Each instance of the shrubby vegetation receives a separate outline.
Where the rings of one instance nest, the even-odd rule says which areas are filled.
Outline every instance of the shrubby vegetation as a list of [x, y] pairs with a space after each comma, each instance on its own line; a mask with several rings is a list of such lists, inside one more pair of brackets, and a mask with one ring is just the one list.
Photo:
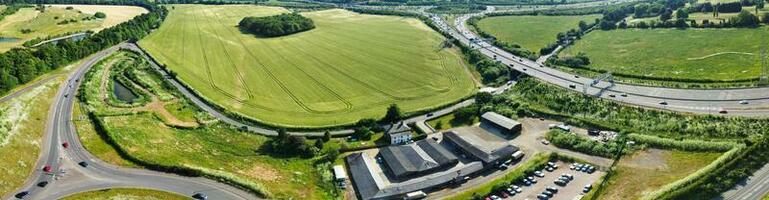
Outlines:
[[[615, 102], [594, 98], [587, 98], [582, 95], [527, 78], [519, 81], [515, 88], [510, 90], [513, 94], [509, 101], [494, 104], [496, 110], [511, 109], [519, 110], [520, 115], [535, 116], [546, 115], [564, 120], [571, 124], [588, 127], [598, 127], [611, 130], [629, 130], [633, 132], [659, 136], [659, 138], [629, 134], [629, 137], [652, 146], [666, 147], [689, 150], [720, 151], [730, 146], [735, 147], [708, 167], [673, 185], [667, 186], [673, 189], [665, 190], [659, 199], [709, 199], [731, 188], [738, 181], [746, 177], [769, 161], [769, 157], [763, 156], [763, 153], [769, 151], [769, 141], [765, 136], [769, 131], [769, 119], [764, 119], [714, 116], [710, 115], [685, 115], [672, 112], [646, 109], [621, 105]], [[728, 142], [709, 142], [708, 140], [725, 140]], [[690, 141], [696, 138], [706, 141]], [[746, 144], [744, 148], [738, 143]]]
[[565, 66], [575, 68], [585, 68], [590, 64], [590, 60], [584, 53], [580, 53], [575, 56], [563, 56], [565, 57], [554, 56], [548, 59], [547, 63], [551, 65]]
[[167, 11], [164, 7], [159, 7], [139, 2], [135, 2], [129, 5], [143, 5], [151, 12], [140, 15], [131, 20], [101, 31], [85, 39], [76, 42], [66, 41], [62, 41], [55, 44], [44, 45], [36, 49], [16, 48], [4, 53], [0, 54], [0, 93], [4, 93], [11, 90], [18, 85], [24, 84], [34, 79], [40, 75], [74, 62], [103, 49], [128, 40], [135, 41], [147, 35], [152, 28], [158, 27], [166, 15]]
[[724, 152], [745, 145], [734, 142], [716, 141], [710, 141], [696, 140], [686, 139], [676, 140], [668, 138], [664, 138], [656, 136], [646, 135], [633, 133], [626, 135], [627, 140], [657, 148], [666, 149], [674, 149], [684, 151], [707, 151]]
[[530, 113], [534, 115], [552, 115], [558, 117], [572, 116], [572, 121], [585, 125], [602, 127], [613, 130], [631, 130], [639, 133], [664, 136], [670, 138], [720, 138], [743, 139], [757, 134], [766, 133], [769, 128], [769, 119], [729, 117], [710, 115], [685, 115], [672, 112], [647, 109], [636, 107], [626, 106], [612, 101], [595, 98], [587, 98], [581, 94], [576, 93], [554, 86], [539, 82], [529, 77], [518, 81], [514, 89], [509, 90], [514, 94], [510, 101], [497, 105], [495, 109], [526, 109], [522, 113]]
[[241, 20], [238, 25], [242, 30], [260, 36], [272, 37], [288, 35], [309, 30], [315, 28], [314, 22], [310, 19], [303, 16], [297, 13], [284, 13], [284, 14], [262, 17], [246, 17]]
[[554, 145], [560, 148], [569, 149], [591, 155], [599, 156], [608, 158], [612, 158], [618, 155], [619, 153], [624, 154], [630, 151], [627, 149], [623, 148], [622, 140], [614, 139], [607, 142], [601, 142], [560, 130], [552, 130], [547, 133], [546, 138]]
[[442, 5], [439, 5], [432, 8], [427, 11], [432, 13], [453, 14], [462, 14], [475, 12], [482, 11], [486, 9], [486, 6], [474, 4], [473, 5], [463, 4], [456, 5], [456, 4], [446, 4]]

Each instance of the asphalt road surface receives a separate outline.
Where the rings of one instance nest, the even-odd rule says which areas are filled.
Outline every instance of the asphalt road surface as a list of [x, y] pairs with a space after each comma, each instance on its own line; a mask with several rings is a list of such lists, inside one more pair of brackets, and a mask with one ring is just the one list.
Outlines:
[[[80, 143], [74, 126], [71, 122], [73, 105], [76, 100], [75, 95], [81, 79], [87, 70], [98, 61], [122, 47], [126, 47], [130, 44], [121, 44], [100, 52], [84, 63], [72, 74], [68, 78], [66, 83], [61, 85], [48, 117], [41, 155], [36, 165], [36, 171], [27, 180], [22, 190], [31, 193], [23, 199], [57, 199], [74, 193], [99, 189], [122, 187], [133, 187], [154, 189], [172, 192], [187, 196], [200, 192], [205, 194], [211, 199], [260, 199], [254, 195], [234, 187], [208, 179], [197, 177], [184, 177], [176, 175], [139, 169], [123, 168], [105, 163], [92, 156]], [[45, 187], [40, 187], [36, 185], [44, 180], [50, 183]], [[43, 171], [44, 166], [51, 166], [51, 174]], [[79, 166], [78, 162], [85, 162], [90, 164], [86, 167]], [[69, 148], [62, 147], [63, 142], [69, 142]], [[12, 199], [14, 194], [7, 194], [7, 199]]]
[[[455, 30], [439, 17], [431, 17], [442, 29], [463, 44], [475, 48], [488, 57], [497, 60], [513, 69], [552, 84], [578, 92], [586, 92], [586, 94], [623, 103], [653, 108], [701, 114], [719, 114], [719, 111], [726, 110], [720, 115], [761, 116], [769, 113], [769, 88], [765, 87], [759, 88], [729, 89], [682, 89], [633, 85], [618, 83], [599, 82], [595, 85], [589, 85], [594, 79], [579, 76], [541, 65], [535, 61], [519, 57], [485, 42], [473, 42], [469, 40], [479, 37], [467, 28], [465, 23], [470, 17], [494, 11], [492, 6], [490, 9], [482, 13], [468, 14], [457, 18], [454, 24]], [[748, 104], [740, 104], [744, 100]]]
[[[701, 114], [709, 114], [739, 116], [766, 116], [769, 112], [769, 87], [736, 89], [684, 89], [631, 85], [619, 83], [611, 83], [601, 82], [595, 85], [589, 85], [594, 79], [582, 77], [538, 64], [538, 62], [518, 57], [485, 42], [471, 42], [470, 38], [478, 38], [478, 36], [466, 27], [466, 21], [471, 17], [495, 11], [493, 7], [489, 7], [485, 12], [465, 15], [457, 18], [452, 29], [441, 17], [429, 16], [444, 32], [448, 33], [463, 44], [475, 48], [488, 57], [497, 60], [513, 69], [552, 84], [578, 92], [586, 92], [586, 94], [627, 104], [651, 108]], [[766, 165], [747, 180], [716, 199], [759, 199], [769, 191], [769, 165]], [[718, 113], [724, 110], [728, 113]]]

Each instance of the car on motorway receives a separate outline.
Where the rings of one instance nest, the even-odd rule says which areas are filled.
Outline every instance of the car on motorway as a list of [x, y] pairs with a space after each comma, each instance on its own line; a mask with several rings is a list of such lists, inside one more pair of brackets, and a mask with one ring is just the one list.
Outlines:
[[719, 108], [718, 112], [722, 114], [726, 114], [729, 112], [727, 110], [723, 108]]
[[660, 105], [668, 105], [668, 102], [664, 101], [659, 102]]
[[88, 163], [84, 161], [82, 161], [77, 164], [83, 167], [87, 167], [88, 165]]
[[577, 75], [574, 75], [574, 78], [581, 78]]
[[50, 183], [47, 181], [41, 181], [43, 182], [38, 182], [40, 183], [36, 184], [37, 186], [43, 188], [41, 187], [45, 187]]
[[626, 97], [629, 95], [626, 93], [621, 93], [620, 96], [622, 97]]
[[68, 148], [69, 147], [69, 143], [67, 142], [63, 142], [62, 145], [63, 148]]
[[50, 173], [52, 169], [53, 168], [49, 165], [45, 165], [47, 166], [44, 166], [42, 170], [45, 172], [46, 172]]
[[614, 94], [610, 94], [607, 96], [614, 98], [617, 96]]
[[199, 200], [206, 200], [207, 198], [207, 196], [205, 194], [201, 193], [196, 193], [192, 195], [193, 198]]
[[750, 103], [746, 100], [742, 100], [738, 102], [740, 103], [739, 104], [745, 105]]
[[28, 195], [29, 195], [29, 192], [27, 191], [24, 191], [20, 192], [13, 196], [19, 199], [22, 199]]
[[574, 84], [569, 84], [569, 88], [575, 89], [576, 87], [576, 85]]

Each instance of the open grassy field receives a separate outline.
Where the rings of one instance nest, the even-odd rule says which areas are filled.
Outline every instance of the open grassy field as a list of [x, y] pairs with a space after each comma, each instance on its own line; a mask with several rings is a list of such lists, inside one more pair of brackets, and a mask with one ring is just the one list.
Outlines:
[[[286, 157], [275, 155], [263, 149], [263, 144], [269, 140], [265, 137], [240, 131], [225, 124], [211, 121], [201, 115], [201, 111], [195, 107], [174, 90], [163, 86], [162, 78], [153, 74], [151, 69], [145, 68], [149, 63], [138, 60], [135, 54], [121, 51], [107, 58], [94, 66], [84, 80], [82, 94], [86, 101], [83, 107], [77, 107], [73, 117], [82, 143], [94, 155], [107, 162], [126, 167], [142, 167], [127, 160], [119, 155], [114, 147], [104, 141], [101, 136], [110, 137], [120, 149], [141, 161], [158, 165], [175, 166], [198, 169], [214, 174], [230, 177], [244, 183], [253, 185], [273, 199], [328, 199], [334, 196], [332, 189], [325, 184], [332, 184], [323, 180], [325, 170], [317, 170], [316, 165], [317, 158]], [[104, 98], [114, 96], [114, 91], [104, 87], [114, 80], [116, 76], [125, 76], [145, 95], [150, 96], [150, 101], [139, 104], [116, 104]], [[87, 111], [94, 112], [103, 123], [107, 132], [103, 136], [96, 131], [88, 118], [82, 115]], [[169, 94], [171, 98], [164, 100], [159, 99], [160, 94]], [[195, 125], [186, 127], [187, 123]]]
[[457, 51], [450, 49], [440, 49], [440, 43], [445, 39], [417, 19], [389, 16], [363, 15], [339, 9], [301, 13], [315, 21], [316, 29], [278, 38], [260, 38], [240, 32], [236, 26], [244, 16], [264, 16], [287, 12], [282, 8], [241, 5], [216, 6], [194, 5], [175, 5], [162, 27], [140, 42], [153, 56], [177, 74], [180, 79], [210, 100], [229, 110], [273, 125], [303, 127], [320, 127], [353, 123], [362, 118], [383, 116], [387, 106], [396, 102], [406, 113], [453, 102], [472, 93], [475, 87]]
[[561, 55], [574, 55], [583, 51], [590, 59], [591, 63], [589, 67], [616, 72], [657, 77], [716, 80], [731, 80], [757, 78], [760, 73], [760, 66], [757, 55], [762, 44], [769, 40], [769, 27], [765, 26], [753, 29], [688, 29], [684, 30], [674, 29], [630, 29], [606, 31], [593, 31], [563, 51]]
[[[0, 37], [16, 38], [18, 40], [0, 42], [0, 52], [6, 51], [12, 48], [21, 46], [25, 41], [40, 37], [44, 37], [62, 34], [70, 32], [92, 30], [97, 31], [117, 24], [128, 20], [133, 17], [147, 11], [143, 8], [137, 7], [127, 7], [124, 9], [100, 9], [107, 14], [107, 19], [91, 19], [83, 20], [87, 17], [93, 16], [93, 14], [87, 14], [91, 9], [82, 12], [76, 9], [69, 10], [64, 7], [52, 7], [46, 6], [45, 12], [41, 12], [33, 8], [22, 8], [17, 12], [4, 18], [0, 23]], [[65, 24], [59, 24], [66, 20], [76, 20], [78, 21]], [[32, 32], [26, 33], [22, 32], [22, 30], [29, 30]]]
[[478, 24], [480, 29], [493, 35], [499, 40], [513, 44], [518, 44], [527, 49], [534, 52], [539, 52], [540, 49], [556, 41], [556, 37], [559, 32], [565, 32], [571, 29], [578, 29], [578, 25], [579, 21], [584, 21], [591, 24], [596, 18], [600, 18], [602, 15], [587, 15], [565, 16], [528, 16], [504, 16], [488, 17], [481, 20]]
[[136, 6], [128, 6], [106, 5], [66, 5], [58, 4], [56, 5], [50, 5], [53, 7], [63, 8], [70, 7], [74, 8], [75, 10], [82, 11], [82, 13], [92, 15], [97, 12], [101, 12], [106, 14], [107, 16], [100, 27], [93, 29], [95, 31], [101, 30], [105, 28], [111, 27], [123, 22], [127, 21], [138, 15], [143, 14], [149, 12], [144, 8]]
[[126, 188], [119, 188], [117, 189], [108, 189], [92, 191], [87, 192], [79, 193], [66, 197], [62, 198], [62, 200], [92, 200], [96, 199], [105, 200], [186, 200], [190, 198], [176, 194], [160, 191], [144, 189]]
[[8, 194], [13, 192], [21, 186], [34, 169], [35, 164], [39, 155], [42, 136], [44, 132], [49, 108], [56, 91], [59, 82], [64, 80], [57, 77], [57, 79], [37, 87], [20, 96], [0, 104], [0, 194]]
[[[738, 15], [740, 13], [719, 13], [719, 17], [714, 17], [711, 12], [697, 12], [693, 13], [689, 13], [688, 20], [695, 20], [699, 25], [705, 20], [716, 23], [727, 20]], [[636, 24], [643, 21], [643, 22], [650, 23], [651, 21], [655, 21], [660, 22], [658, 15], [657, 17], [635, 18], [631, 15], [626, 18], [627, 24]], [[755, 14], [755, 6], [742, 7], [743, 10], [749, 11], [753, 14]], [[763, 13], [769, 12], [769, 7], [764, 8], [759, 10], [758, 14], [759, 18]], [[676, 19], [675, 12], [673, 15], [673, 19]]]
[[687, 176], [699, 169], [709, 164], [721, 155], [721, 153], [708, 153], [692, 152], [672, 151], [653, 149], [640, 151], [628, 157], [622, 158], [616, 170], [616, 174], [609, 178], [607, 187], [597, 196], [597, 199], [609, 199], [613, 200], [628, 199], [638, 199], [643, 196], [656, 190], [665, 185]]

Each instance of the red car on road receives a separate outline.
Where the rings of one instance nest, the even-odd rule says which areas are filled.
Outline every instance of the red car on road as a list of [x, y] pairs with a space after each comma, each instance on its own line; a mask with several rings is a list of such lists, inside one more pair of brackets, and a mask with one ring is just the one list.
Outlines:
[[47, 165], [44, 167], [43, 166], [43, 171], [46, 172], [51, 172], [51, 168], [52, 170], [51, 166]]
[[68, 148], [69, 147], [69, 143], [67, 142], [63, 142], [62, 145], [64, 148]]

